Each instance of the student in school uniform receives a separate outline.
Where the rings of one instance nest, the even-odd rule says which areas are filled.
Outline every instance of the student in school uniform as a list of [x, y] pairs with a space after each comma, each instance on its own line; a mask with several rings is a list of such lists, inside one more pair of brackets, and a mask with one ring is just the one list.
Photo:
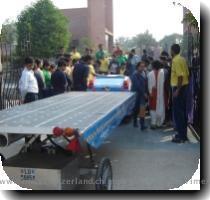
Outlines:
[[19, 81], [19, 88], [21, 95], [23, 103], [29, 103], [38, 100], [38, 96], [39, 90], [37, 80], [34, 74], [33, 67], [33, 62], [34, 64], [33, 58], [29, 57], [25, 58], [25, 60], [24, 69], [21, 75], [21, 77]]

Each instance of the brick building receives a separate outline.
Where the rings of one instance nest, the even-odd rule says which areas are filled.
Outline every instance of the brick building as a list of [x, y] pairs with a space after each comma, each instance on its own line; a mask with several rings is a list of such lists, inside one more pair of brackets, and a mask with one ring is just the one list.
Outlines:
[[113, 47], [113, 0], [88, 0], [88, 7], [84, 8], [64, 9], [61, 10], [65, 16], [69, 19], [70, 27], [70, 31], [72, 35], [72, 45], [77, 46], [80, 44], [80, 40], [83, 38], [88, 38], [90, 41], [94, 46], [96, 48], [98, 44], [102, 43], [106, 48], [107, 49], [111, 51]]

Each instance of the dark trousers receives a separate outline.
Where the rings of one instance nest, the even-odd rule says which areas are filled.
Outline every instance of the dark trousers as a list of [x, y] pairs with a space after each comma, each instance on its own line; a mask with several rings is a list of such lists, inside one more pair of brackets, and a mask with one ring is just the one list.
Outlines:
[[133, 110], [133, 119], [135, 123], [137, 123], [138, 115], [139, 117], [140, 106], [139, 105], [135, 105], [134, 109]]
[[52, 96], [53, 94], [53, 92], [51, 88], [45, 88], [43, 91], [43, 98], [48, 98]]
[[133, 117], [134, 123], [137, 122], [138, 116], [139, 116], [140, 108], [140, 100], [138, 92], [136, 95], [135, 105], [133, 109]]
[[[186, 111], [187, 97], [187, 86], [183, 86], [180, 90], [179, 94], [177, 97], [173, 97], [173, 103], [172, 101], [173, 111], [173, 115], [176, 128], [176, 129], [178, 133], [176, 136], [176, 138], [181, 139], [186, 139], [187, 137], [187, 115]], [[173, 89], [173, 93], [178, 88], [174, 87]]]
[[24, 103], [28, 103], [38, 100], [38, 94], [34, 93], [27, 93], [24, 100]]
[[172, 94], [171, 89], [169, 93], [168, 91], [168, 95], [167, 102], [168, 100], [167, 104], [169, 105], [166, 106], [165, 113], [165, 122], [169, 122], [172, 121], [173, 117], [172, 108]]
[[58, 95], [63, 94], [66, 92], [64, 91], [53, 90], [52, 95], [54, 96]]
[[145, 99], [142, 95], [138, 94], [137, 95], [134, 108], [133, 109], [133, 117], [134, 123], [137, 123], [138, 116], [140, 115], [140, 109], [141, 107], [145, 107], [146, 105]]
[[38, 98], [40, 100], [44, 98], [44, 96], [43, 89], [39, 89]]
[[74, 85], [73, 90], [74, 91], [87, 91], [87, 86], [78, 85]]

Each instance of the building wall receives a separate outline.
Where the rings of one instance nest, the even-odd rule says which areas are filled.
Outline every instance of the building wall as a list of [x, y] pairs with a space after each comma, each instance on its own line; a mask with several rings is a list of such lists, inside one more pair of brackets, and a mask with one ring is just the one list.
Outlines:
[[[110, 50], [111, 48], [112, 50], [113, 42], [113, 4], [112, 0], [88, 0], [88, 7], [86, 8], [67, 9], [63, 9], [61, 10], [65, 16], [69, 19], [70, 24], [70, 28], [69, 30], [72, 34], [72, 40], [79, 40], [83, 37], [85, 37], [89, 38], [92, 43], [97, 49], [98, 44], [102, 44]], [[108, 40], [106, 41], [107, 36]]]
[[112, 52], [114, 43], [114, 35], [113, 31], [114, 33], [113, 26], [113, 0], [105, 0], [105, 12], [106, 28], [106, 33], [108, 38], [107, 43], [106, 45], [109, 51]]
[[95, 44], [95, 46], [100, 43], [104, 44], [105, 46], [105, 28], [106, 24], [105, 19], [105, 1], [103, 0], [88, 0], [88, 10], [89, 28], [89, 33], [91, 41]]
[[87, 8], [77, 8], [75, 9], [63, 9], [61, 10], [66, 17], [68, 18], [69, 22], [69, 31], [71, 32], [72, 36], [72, 40], [78, 40], [84, 37], [88, 37], [89, 36], [88, 29], [88, 12]]
[[105, 12], [106, 20], [106, 27], [113, 35], [113, 0], [105, 0], [105, 10], [106, 14]]

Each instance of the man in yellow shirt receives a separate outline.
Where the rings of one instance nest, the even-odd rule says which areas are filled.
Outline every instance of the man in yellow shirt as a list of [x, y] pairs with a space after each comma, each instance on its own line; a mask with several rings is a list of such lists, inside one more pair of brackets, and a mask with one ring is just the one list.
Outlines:
[[171, 85], [173, 93], [173, 114], [177, 132], [177, 134], [173, 137], [172, 142], [178, 143], [182, 143], [186, 141], [187, 139], [187, 115], [186, 111], [187, 97], [187, 92], [189, 81], [189, 70], [185, 59], [181, 56], [180, 57], [180, 52], [181, 50], [179, 45], [178, 44], [174, 44], [171, 48], [172, 61], [171, 78]]
[[71, 58], [72, 60], [77, 61], [81, 59], [81, 54], [78, 52], [76, 47], [72, 47]]

